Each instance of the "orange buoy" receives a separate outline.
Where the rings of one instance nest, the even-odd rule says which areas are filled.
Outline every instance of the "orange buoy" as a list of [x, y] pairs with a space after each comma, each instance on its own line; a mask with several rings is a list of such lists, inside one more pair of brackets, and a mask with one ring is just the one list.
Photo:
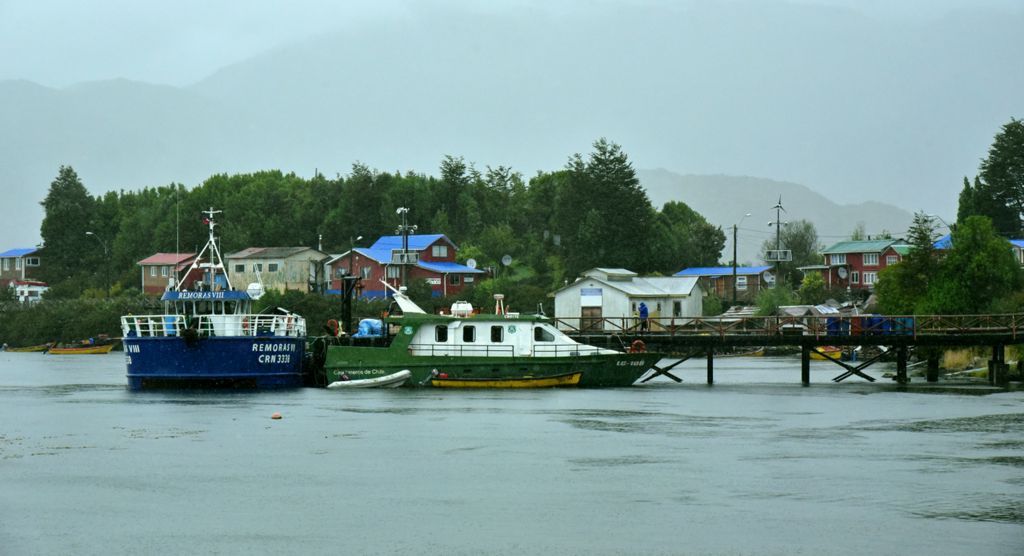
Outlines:
[[277, 420], [282, 419], [282, 417], [281, 413], [277, 412], [274, 412], [271, 417], [271, 419], [273, 419]]

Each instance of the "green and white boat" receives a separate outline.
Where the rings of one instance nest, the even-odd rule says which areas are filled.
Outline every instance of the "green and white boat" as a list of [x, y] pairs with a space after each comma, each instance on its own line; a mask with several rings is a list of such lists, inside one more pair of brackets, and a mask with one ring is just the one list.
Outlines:
[[339, 339], [332, 345], [319, 345], [322, 368], [321, 384], [328, 384], [341, 380], [359, 380], [383, 377], [406, 369], [413, 373], [405, 385], [430, 387], [435, 379], [448, 380], [486, 379], [500, 383], [536, 384], [540, 388], [549, 382], [541, 379], [579, 373], [578, 387], [623, 387], [632, 385], [659, 361], [661, 354], [649, 352], [624, 352], [581, 344], [561, 332], [545, 317], [506, 313], [500, 306], [495, 314], [473, 314], [465, 301], [454, 303], [451, 315], [434, 315], [425, 312], [401, 291], [393, 291], [394, 299], [402, 313], [383, 318], [380, 334], [374, 337], [347, 337]]

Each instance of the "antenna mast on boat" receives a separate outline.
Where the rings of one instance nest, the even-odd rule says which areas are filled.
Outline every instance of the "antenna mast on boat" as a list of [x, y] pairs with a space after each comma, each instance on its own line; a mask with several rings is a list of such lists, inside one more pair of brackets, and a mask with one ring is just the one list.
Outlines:
[[[203, 222], [209, 226], [209, 238], [207, 243], [196, 257], [192, 264], [178, 283], [174, 289], [180, 291], [183, 284], [192, 271], [197, 268], [201, 268], [208, 269], [210, 274], [210, 289], [212, 292], [214, 286], [217, 269], [220, 269], [224, 276], [228, 291], [233, 289], [229, 277], [224, 266], [214, 233], [215, 226], [214, 215], [223, 212], [212, 208], [201, 213], [208, 215]], [[210, 251], [210, 259], [208, 263], [201, 263], [202, 259], [208, 248]]]

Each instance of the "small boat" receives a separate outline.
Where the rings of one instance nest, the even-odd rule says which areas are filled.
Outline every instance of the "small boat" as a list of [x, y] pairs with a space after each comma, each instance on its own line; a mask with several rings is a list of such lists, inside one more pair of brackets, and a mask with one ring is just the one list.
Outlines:
[[117, 343], [108, 343], [110, 344], [98, 345], [89, 345], [69, 347], [53, 347], [49, 348], [49, 353], [52, 354], [64, 355], [69, 354], [106, 354], [113, 350], [116, 344]]
[[330, 383], [327, 388], [331, 389], [348, 388], [396, 388], [402, 386], [412, 375], [411, 371], [407, 370], [402, 370], [389, 375], [374, 378], [364, 379], [347, 379], [347, 375], [343, 376], [341, 380]]
[[810, 359], [817, 360], [837, 360], [841, 359], [843, 351], [841, 347], [831, 346], [819, 346], [810, 352]]
[[575, 386], [579, 384], [582, 375], [581, 371], [557, 375], [537, 377], [527, 376], [515, 378], [455, 378], [439, 375], [430, 379], [430, 383], [433, 387], [450, 388], [544, 388], [568, 386]]
[[44, 344], [31, 346], [19, 347], [10, 347], [5, 344], [2, 351], [13, 352], [44, 352], [51, 348], [52, 344]]
[[765, 354], [765, 347], [761, 347], [756, 349], [744, 352], [726, 353], [720, 355], [716, 353], [716, 358], [731, 357], [763, 357]]

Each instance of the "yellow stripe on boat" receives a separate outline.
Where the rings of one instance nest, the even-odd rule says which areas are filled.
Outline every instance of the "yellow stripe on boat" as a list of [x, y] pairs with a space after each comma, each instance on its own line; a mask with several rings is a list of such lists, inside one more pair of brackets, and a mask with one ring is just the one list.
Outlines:
[[582, 374], [581, 372], [543, 377], [502, 378], [497, 379], [485, 378], [431, 378], [431, 385], [435, 387], [448, 388], [540, 388], [578, 385]]
[[115, 347], [114, 344], [106, 344], [108, 345], [94, 346], [72, 347], [49, 348], [49, 353], [54, 354], [105, 354], [110, 352]]

